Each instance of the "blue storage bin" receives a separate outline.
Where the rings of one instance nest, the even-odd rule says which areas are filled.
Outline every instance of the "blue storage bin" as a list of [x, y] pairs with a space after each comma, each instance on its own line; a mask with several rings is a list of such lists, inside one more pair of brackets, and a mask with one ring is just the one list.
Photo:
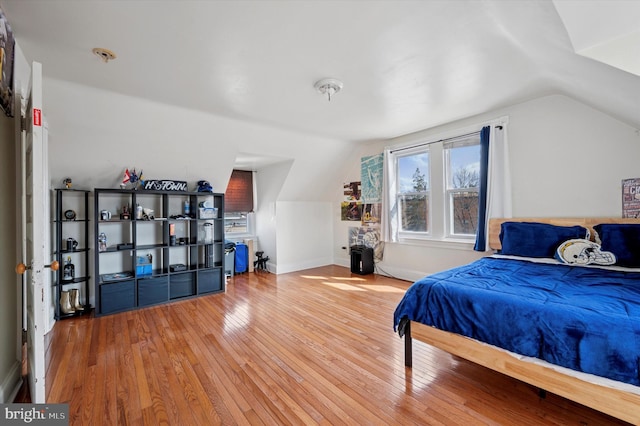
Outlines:
[[136, 275], [140, 277], [141, 276], [148, 276], [152, 275], [152, 264], [150, 258], [146, 256], [137, 256], [136, 263]]
[[137, 265], [136, 268], [136, 274], [138, 277], [143, 276], [148, 276], [152, 275], [152, 265], [150, 264], [146, 264], [142, 265]]
[[242, 273], [247, 271], [248, 263], [248, 246], [243, 243], [236, 243], [235, 250], [235, 273]]

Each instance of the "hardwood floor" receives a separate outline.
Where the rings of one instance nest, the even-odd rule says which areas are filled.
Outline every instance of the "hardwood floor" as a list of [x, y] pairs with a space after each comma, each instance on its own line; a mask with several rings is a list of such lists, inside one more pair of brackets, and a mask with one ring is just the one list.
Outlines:
[[379, 276], [352, 275], [346, 267], [330, 266], [289, 274], [251, 273], [233, 277], [225, 294], [212, 295], [100, 318], [76, 318], [57, 322], [50, 334], [46, 383], [49, 403], [68, 403], [72, 425], [203, 425], [224, 424], [278, 425], [282, 424], [423, 425], [620, 425], [624, 423], [551, 394], [541, 400], [537, 389], [418, 342], [414, 342], [414, 368], [406, 369], [403, 364], [403, 341], [392, 330], [393, 311], [410, 283]]

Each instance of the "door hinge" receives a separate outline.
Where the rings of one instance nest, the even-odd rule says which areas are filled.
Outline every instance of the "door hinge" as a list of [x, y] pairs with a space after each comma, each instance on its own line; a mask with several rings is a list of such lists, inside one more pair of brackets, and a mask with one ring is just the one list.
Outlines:
[[27, 330], [22, 330], [22, 344], [27, 343]]
[[21, 132], [22, 131], [26, 131], [27, 129], [27, 120], [25, 116], [22, 116], [20, 119]]

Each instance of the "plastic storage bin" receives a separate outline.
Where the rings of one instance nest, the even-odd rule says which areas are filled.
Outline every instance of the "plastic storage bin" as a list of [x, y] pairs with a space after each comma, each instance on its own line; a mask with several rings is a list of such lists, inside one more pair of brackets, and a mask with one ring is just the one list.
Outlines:
[[145, 256], [137, 256], [136, 267], [136, 275], [140, 277], [141, 276], [148, 276], [152, 275], [152, 264], [149, 258]]
[[235, 247], [234, 249], [225, 251], [225, 260], [224, 262], [225, 276], [232, 277], [234, 276], [235, 268]]
[[218, 209], [216, 208], [211, 208], [199, 207], [199, 218], [202, 219], [213, 219], [218, 218]]
[[236, 243], [235, 250], [235, 273], [243, 273], [247, 271], [248, 263], [248, 248], [246, 244], [242, 243]]

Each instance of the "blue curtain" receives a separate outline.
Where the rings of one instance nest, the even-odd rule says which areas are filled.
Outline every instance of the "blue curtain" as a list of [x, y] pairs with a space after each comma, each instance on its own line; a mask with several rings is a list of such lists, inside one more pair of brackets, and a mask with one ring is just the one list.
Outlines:
[[478, 212], [478, 222], [475, 245], [474, 248], [475, 251], [486, 251], [486, 245], [487, 199], [488, 187], [489, 146], [490, 126], [482, 127], [480, 134], [480, 176], [479, 189]]

